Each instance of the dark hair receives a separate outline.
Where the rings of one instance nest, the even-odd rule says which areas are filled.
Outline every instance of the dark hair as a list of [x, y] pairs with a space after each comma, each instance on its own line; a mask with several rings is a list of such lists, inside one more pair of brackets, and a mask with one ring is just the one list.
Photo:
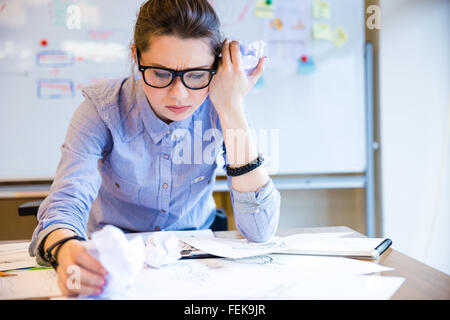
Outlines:
[[207, 0], [147, 0], [140, 8], [134, 30], [134, 46], [141, 52], [147, 51], [150, 44], [150, 37], [153, 35], [173, 35], [183, 39], [208, 39], [211, 51], [214, 56], [218, 56], [221, 48], [220, 22], [214, 10]]

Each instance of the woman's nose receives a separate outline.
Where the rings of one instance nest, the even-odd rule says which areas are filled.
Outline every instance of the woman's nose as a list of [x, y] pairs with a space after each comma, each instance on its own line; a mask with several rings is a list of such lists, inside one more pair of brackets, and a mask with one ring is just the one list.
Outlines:
[[180, 77], [176, 77], [173, 82], [169, 87], [169, 93], [171, 97], [175, 97], [179, 99], [181, 98], [185, 98], [188, 94], [188, 88], [186, 88], [182, 82]]

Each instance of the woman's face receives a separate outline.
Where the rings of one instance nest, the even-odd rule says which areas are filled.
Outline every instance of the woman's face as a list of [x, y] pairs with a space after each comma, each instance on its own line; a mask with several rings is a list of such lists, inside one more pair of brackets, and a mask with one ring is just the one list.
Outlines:
[[[176, 70], [182, 70], [198, 68], [209, 69], [213, 67], [215, 59], [206, 40], [200, 39], [182, 39], [175, 36], [152, 36], [150, 40], [150, 45], [148, 50], [140, 53], [140, 65], [147, 66], [161, 67]], [[197, 110], [207, 97], [209, 89], [208, 87], [198, 90], [193, 90], [185, 87], [181, 81], [180, 77], [176, 77], [170, 86], [163, 88], [154, 88], [146, 85], [141, 77], [141, 83], [150, 105], [157, 116], [163, 121], [167, 123], [174, 121], [182, 121], [189, 117]], [[188, 106], [187, 110], [179, 112], [170, 106]]]

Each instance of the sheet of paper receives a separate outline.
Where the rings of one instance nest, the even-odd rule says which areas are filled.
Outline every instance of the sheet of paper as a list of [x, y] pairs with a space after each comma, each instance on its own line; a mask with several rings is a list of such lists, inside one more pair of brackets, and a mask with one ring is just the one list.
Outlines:
[[274, 10], [273, 18], [267, 20], [265, 26], [265, 35], [264, 39], [267, 45], [266, 49], [269, 60], [267, 66], [271, 68], [284, 68], [289, 69], [296, 66], [297, 60], [301, 55], [310, 54], [310, 50], [311, 10], [311, 6], [310, 1], [304, 0], [292, 0], [290, 1], [279, 1], [273, 2]]
[[4, 244], [0, 245], [0, 271], [11, 270], [20, 268], [35, 267], [39, 266], [37, 263], [35, 258], [29, 256], [28, 249], [30, 242], [24, 242], [20, 243], [16, 243]]
[[309, 242], [299, 242], [296, 244], [292, 244], [289, 250], [285, 251], [288, 253], [303, 253], [309, 251], [316, 252], [314, 251], [331, 252], [369, 252], [377, 247], [385, 239], [381, 238], [345, 238], [341, 237], [332, 239], [328, 238], [321, 238], [313, 239]]
[[202, 238], [181, 238], [180, 240], [199, 250], [221, 257], [234, 258], [241, 258], [277, 252], [285, 251], [289, 249], [294, 248], [300, 244], [305, 243], [324, 238], [334, 238], [344, 236], [351, 233], [319, 233], [299, 234], [286, 237], [274, 237], [269, 241], [262, 243], [249, 242], [245, 239], [230, 239], [216, 238], [212, 239]]
[[385, 300], [390, 299], [393, 295], [403, 283], [405, 279], [397, 277], [371, 276], [349, 276], [335, 277], [331, 278], [326, 276], [322, 277], [304, 275], [297, 278], [295, 283], [292, 283], [280, 288], [278, 292], [274, 291], [265, 297], [267, 299], [289, 299], [328, 300]]
[[146, 268], [140, 273], [134, 286], [125, 294], [117, 298], [124, 299], [199, 299], [203, 300], [216, 299], [387, 299], [391, 297], [402, 283], [404, 279], [375, 276], [360, 276], [363, 274], [386, 271], [391, 269], [369, 262], [337, 257], [319, 257], [297, 256], [272, 254], [249, 258], [237, 259], [204, 259], [180, 260], [173, 264], [161, 269], [154, 269]]
[[16, 299], [39, 298], [61, 296], [61, 292], [58, 287], [57, 282], [57, 273], [52, 269], [45, 269], [43, 270], [23, 270], [12, 272], [10, 273], [18, 275], [17, 276], [6, 277], [0, 277], [0, 299]]
[[[174, 231], [170, 231], [172, 232], [179, 238], [206, 238], [213, 239], [214, 235], [211, 229], [204, 229], [200, 230], [192, 230]], [[143, 240], [147, 239], [150, 236], [156, 232], [143, 232], [141, 233], [128, 233], [124, 235], [129, 239], [129, 240], [135, 236], [139, 236], [143, 237]]]

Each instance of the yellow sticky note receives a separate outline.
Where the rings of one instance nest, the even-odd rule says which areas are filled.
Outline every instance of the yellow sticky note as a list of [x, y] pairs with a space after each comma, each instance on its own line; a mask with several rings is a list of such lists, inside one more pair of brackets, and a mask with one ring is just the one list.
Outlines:
[[255, 12], [255, 16], [259, 18], [273, 18], [274, 14], [274, 9], [273, 5], [271, 1], [263, 0], [257, 0], [256, 3]]
[[336, 27], [334, 31], [333, 32], [332, 39], [331, 39], [334, 44], [338, 47], [342, 47], [347, 41], [348, 39], [347, 35], [344, 30], [340, 27]]
[[323, 18], [324, 19], [330, 19], [331, 15], [331, 9], [329, 3], [325, 1], [315, 0], [313, 4], [313, 17], [317, 19]]
[[312, 28], [313, 38], [316, 40], [331, 40], [332, 38], [332, 32], [330, 26], [327, 24], [319, 23], [315, 23]]

